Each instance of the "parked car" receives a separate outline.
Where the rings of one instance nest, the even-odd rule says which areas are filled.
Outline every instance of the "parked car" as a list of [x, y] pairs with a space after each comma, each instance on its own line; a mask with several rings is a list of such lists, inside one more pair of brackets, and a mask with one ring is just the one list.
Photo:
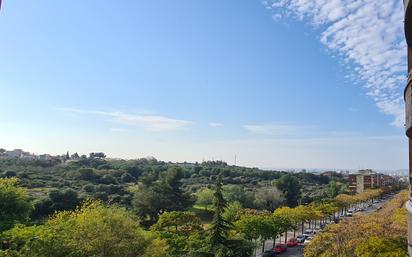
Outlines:
[[287, 247], [293, 247], [298, 245], [298, 242], [296, 238], [290, 238], [287, 243]]
[[296, 239], [298, 243], [304, 243], [304, 242], [306, 238], [307, 237], [303, 235], [299, 235], [299, 237], [298, 235]]
[[306, 239], [304, 243], [304, 245], [307, 245], [312, 241], [313, 237], [310, 237], [306, 238]]
[[322, 232], [323, 231], [320, 227], [319, 229], [315, 229], [313, 230], [313, 234], [318, 234]]
[[312, 229], [309, 229], [305, 230], [306, 231], [302, 234], [308, 237], [313, 235], [314, 231]]
[[275, 248], [271, 249], [277, 254], [279, 254], [287, 251], [287, 245], [285, 244], [276, 244]]

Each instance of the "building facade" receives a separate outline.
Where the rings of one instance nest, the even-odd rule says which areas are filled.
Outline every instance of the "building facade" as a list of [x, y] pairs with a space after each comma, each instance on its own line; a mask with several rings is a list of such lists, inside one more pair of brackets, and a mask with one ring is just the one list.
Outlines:
[[350, 174], [348, 178], [348, 185], [350, 192], [354, 194], [356, 193], [360, 193], [366, 190], [371, 189], [378, 188], [389, 185], [394, 183], [394, 181], [393, 177], [386, 175], [378, 173], [368, 169], [369, 170], [359, 170], [358, 173], [354, 174]]
[[[412, 0], [404, 0], [405, 10], [405, 20], [404, 24], [406, 41], [407, 41], [408, 66], [407, 68], [408, 74], [407, 84], [404, 93], [405, 105], [406, 111], [406, 115], [405, 124], [406, 134], [409, 140], [409, 177], [410, 185], [412, 182], [412, 120], [412, 77], [411, 73], [412, 67]], [[408, 247], [409, 255], [412, 256], [412, 204], [411, 199], [406, 205], [409, 213], [408, 220]]]

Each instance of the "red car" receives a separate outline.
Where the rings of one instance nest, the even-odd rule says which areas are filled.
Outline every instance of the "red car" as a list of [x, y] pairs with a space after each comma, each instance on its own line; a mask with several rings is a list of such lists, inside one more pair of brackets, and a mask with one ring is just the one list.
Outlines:
[[290, 238], [287, 243], [287, 247], [293, 247], [298, 245], [297, 239], [295, 238]]
[[280, 253], [288, 251], [287, 250], [287, 245], [285, 244], [276, 244], [275, 248], [271, 249], [277, 254], [281, 254]]

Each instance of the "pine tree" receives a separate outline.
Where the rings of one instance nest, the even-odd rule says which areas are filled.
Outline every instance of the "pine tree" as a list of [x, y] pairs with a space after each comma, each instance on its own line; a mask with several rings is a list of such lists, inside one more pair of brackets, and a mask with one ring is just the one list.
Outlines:
[[215, 187], [214, 200], [214, 214], [210, 229], [210, 241], [211, 247], [217, 256], [219, 256], [219, 252], [223, 252], [226, 247], [228, 238], [228, 233], [233, 224], [225, 220], [222, 216], [227, 204], [223, 197], [222, 190], [222, 179], [220, 174], [216, 181]]

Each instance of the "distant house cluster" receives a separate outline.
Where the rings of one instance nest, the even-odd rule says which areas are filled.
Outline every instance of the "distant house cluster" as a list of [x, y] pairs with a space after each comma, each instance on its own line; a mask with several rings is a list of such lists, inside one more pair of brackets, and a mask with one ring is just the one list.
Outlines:
[[29, 160], [51, 160], [55, 157], [48, 154], [36, 155], [29, 152], [24, 151], [21, 149], [17, 149], [8, 151], [3, 149], [0, 149], [0, 157], [16, 158], [20, 159]]
[[[7, 150], [1, 148], [0, 151], [0, 158], [13, 158], [30, 161], [36, 160], [45, 161], [60, 161], [64, 162], [70, 160], [77, 160], [81, 158], [81, 157], [86, 158], [88, 157], [85, 155], [80, 157], [77, 153], [70, 155], [68, 153], [60, 155], [40, 154], [36, 154], [28, 152], [25, 151], [21, 149]], [[96, 157], [105, 158], [105, 155], [102, 153], [91, 153], [90, 156], [92, 158]]]
[[391, 176], [384, 174], [375, 172], [370, 169], [366, 169], [364, 170], [359, 170], [357, 173], [348, 175], [348, 186], [351, 193], [360, 193], [368, 189], [373, 189], [382, 187], [390, 185], [395, 183], [395, 178]]

